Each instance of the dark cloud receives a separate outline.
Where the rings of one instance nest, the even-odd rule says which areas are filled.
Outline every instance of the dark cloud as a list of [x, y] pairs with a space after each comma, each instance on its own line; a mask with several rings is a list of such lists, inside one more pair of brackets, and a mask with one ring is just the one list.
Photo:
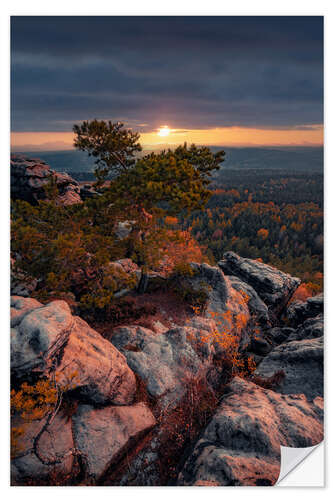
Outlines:
[[17, 131], [70, 130], [74, 121], [93, 118], [121, 119], [135, 126], [144, 122], [146, 131], [165, 123], [174, 128], [205, 128], [223, 126], [241, 126], [281, 128], [323, 123], [322, 99], [323, 95], [323, 22], [321, 17], [55, 17], [13, 17], [11, 29], [12, 64], [12, 130]]

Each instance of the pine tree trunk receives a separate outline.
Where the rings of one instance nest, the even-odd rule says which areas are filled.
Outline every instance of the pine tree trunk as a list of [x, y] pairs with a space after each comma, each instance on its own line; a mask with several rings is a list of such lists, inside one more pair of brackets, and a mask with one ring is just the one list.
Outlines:
[[149, 279], [148, 274], [142, 271], [140, 280], [138, 285], [137, 292], [140, 294], [146, 293], [145, 292], [147, 288]]

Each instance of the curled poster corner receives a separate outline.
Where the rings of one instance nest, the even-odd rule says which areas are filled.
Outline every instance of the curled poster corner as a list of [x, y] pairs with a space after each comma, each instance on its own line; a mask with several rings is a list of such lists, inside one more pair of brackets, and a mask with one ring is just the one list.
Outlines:
[[[303, 448], [293, 448], [281, 446], [281, 463], [280, 474], [276, 484], [278, 486], [324, 486], [324, 441], [314, 446]], [[315, 449], [318, 452], [312, 455], [313, 458], [310, 469], [312, 473], [312, 478], [308, 477], [308, 481], [306, 485], [304, 484], [304, 480], [299, 477], [295, 470]], [[294, 470], [296, 474], [289, 474], [293, 472]], [[308, 472], [303, 471], [307, 475]]]

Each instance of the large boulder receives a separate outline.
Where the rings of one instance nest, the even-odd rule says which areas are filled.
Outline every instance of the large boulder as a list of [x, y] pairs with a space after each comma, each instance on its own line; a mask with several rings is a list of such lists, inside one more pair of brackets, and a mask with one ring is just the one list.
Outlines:
[[98, 479], [132, 447], [141, 438], [151, 429], [155, 426], [156, 420], [148, 407], [143, 403], [138, 403], [132, 406], [116, 407], [110, 406], [98, 409], [88, 405], [79, 405], [78, 411], [73, 417], [73, 428], [74, 438], [78, 449], [86, 458], [88, 469], [88, 473], [94, 480]]
[[305, 302], [297, 301], [292, 302], [289, 306], [286, 313], [288, 319], [291, 326], [297, 326], [304, 322], [307, 319], [312, 318], [323, 312], [324, 308], [324, 299], [323, 294], [319, 294], [315, 296], [308, 298]]
[[58, 413], [48, 426], [46, 416], [40, 420], [25, 421], [17, 417], [12, 420], [12, 428], [20, 429], [21, 433], [17, 439], [16, 448], [16, 452], [11, 462], [11, 480], [12, 484], [39, 484], [43, 481], [48, 482], [52, 478], [58, 477], [59, 481], [64, 481], [71, 471], [73, 465], [74, 451], [74, 445], [71, 426], [71, 419], [63, 413]]
[[299, 278], [293, 277], [273, 267], [255, 260], [241, 257], [230, 251], [223, 255], [224, 259], [218, 263], [219, 267], [228, 275], [236, 276], [243, 281], [247, 283], [253, 288], [268, 307], [270, 316], [274, 322], [278, 318], [301, 281]]
[[11, 196], [15, 199], [21, 199], [33, 204], [39, 203], [37, 200], [46, 199], [46, 193], [44, 189], [52, 177], [55, 181], [59, 194], [56, 200], [58, 204], [68, 205], [82, 202], [80, 195], [80, 189], [78, 183], [70, 176], [66, 173], [61, 173], [53, 171], [45, 162], [39, 159], [32, 159], [18, 155], [11, 155]]
[[18, 296], [13, 295], [10, 299], [10, 324], [12, 328], [18, 325], [28, 313], [36, 309], [43, 307], [43, 305], [35, 299], [31, 298], [25, 298]]
[[136, 390], [136, 380], [134, 374], [127, 364], [125, 356], [118, 351], [111, 343], [104, 338], [79, 317], [75, 317], [74, 325], [62, 354], [60, 362], [56, 369], [57, 384], [67, 390], [75, 389], [79, 392], [80, 398], [96, 404], [102, 404], [111, 403], [117, 405], [127, 405], [132, 403]]
[[14, 326], [11, 330], [11, 370], [16, 377], [23, 378], [28, 377], [32, 371], [39, 371], [42, 375], [47, 375], [54, 370], [58, 385], [65, 391], [76, 389], [80, 393], [80, 397], [95, 404], [105, 404], [111, 402], [118, 405], [126, 405], [132, 403], [136, 390], [136, 382], [134, 374], [127, 364], [126, 359], [112, 344], [95, 331], [84, 321], [78, 317], [73, 317], [69, 307], [65, 301], [56, 300], [44, 306], [33, 299], [13, 297], [12, 318]]
[[[54, 356], [64, 345], [67, 341], [74, 324], [74, 320], [69, 307], [66, 302], [60, 301], [54, 301], [43, 307], [39, 307], [35, 304], [36, 307], [26, 314], [21, 316], [21, 321], [18, 323], [17, 308], [13, 308], [15, 327], [11, 329], [11, 370], [17, 376], [21, 376], [34, 370], [38, 369], [44, 371], [48, 366]], [[28, 307], [31, 306], [31, 299], [22, 299], [20, 303], [22, 311], [26, 302]]]
[[214, 416], [195, 446], [179, 476], [178, 485], [256, 486], [273, 485], [277, 481], [280, 471], [280, 446], [295, 447], [308, 447], [319, 443], [323, 438], [323, 403], [321, 397], [309, 403], [303, 395], [292, 396], [282, 395], [262, 388], [252, 383], [236, 377], [229, 385], [227, 392]]
[[323, 337], [308, 339], [297, 341], [292, 341], [279, 345], [266, 356], [260, 364], [255, 373], [257, 375], [264, 377], [271, 377], [277, 372], [283, 370], [285, 377], [276, 390], [283, 394], [303, 394], [311, 400], [319, 396], [323, 396]]
[[127, 326], [115, 328], [112, 338], [112, 343], [126, 356], [127, 362], [131, 369], [143, 380], [150, 395], [159, 400], [161, 406], [173, 407], [184, 395], [189, 381], [199, 375], [204, 375], [212, 365], [213, 355], [215, 351], [211, 341], [201, 342], [201, 334], [207, 333], [210, 327], [207, 320], [206, 330], [199, 330], [190, 326], [179, 327], [169, 330], [165, 333], [158, 334], [151, 330], [138, 326]]

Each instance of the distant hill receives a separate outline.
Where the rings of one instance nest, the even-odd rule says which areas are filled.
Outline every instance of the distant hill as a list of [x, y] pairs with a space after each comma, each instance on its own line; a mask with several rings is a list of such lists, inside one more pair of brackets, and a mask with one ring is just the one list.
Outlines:
[[[217, 146], [209, 146], [214, 152], [223, 149], [226, 151], [226, 159], [223, 165], [224, 168], [251, 169], [285, 169], [293, 171], [317, 171], [321, 172], [323, 169], [323, 147], [276, 147], [272, 148], [254, 147], [236, 148]], [[93, 172], [94, 166], [94, 159], [88, 156], [86, 153], [74, 150], [68, 150], [64, 151], [51, 151], [21, 152], [30, 156], [40, 158], [50, 165], [54, 170], [63, 172], [80, 173], [81, 178], [84, 173]], [[144, 154], [153, 151], [150, 147], [144, 150]], [[154, 152], [159, 152], [156, 148]]]

